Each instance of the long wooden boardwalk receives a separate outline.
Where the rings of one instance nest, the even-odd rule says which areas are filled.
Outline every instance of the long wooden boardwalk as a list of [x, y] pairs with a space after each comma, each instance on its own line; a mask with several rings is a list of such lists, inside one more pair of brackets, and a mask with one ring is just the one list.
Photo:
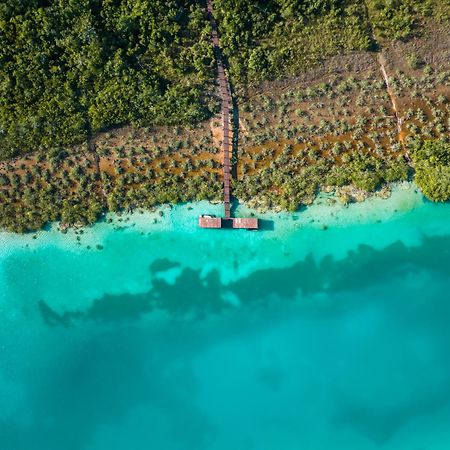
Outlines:
[[214, 51], [217, 67], [218, 79], [221, 101], [221, 110], [223, 135], [222, 140], [223, 168], [223, 191], [224, 219], [207, 215], [203, 215], [199, 217], [199, 226], [202, 228], [220, 228], [249, 229], [254, 230], [259, 228], [259, 223], [257, 218], [232, 218], [230, 205], [231, 187], [231, 161], [233, 134], [233, 129], [230, 122], [230, 111], [232, 108], [232, 101], [230, 85], [227, 74], [224, 67], [217, 25], [213, 13], [212, 0], [207, 0], [207, 10], [212, 30], [211, 39]]
[[224, 213], [225, 219], [230, 219], [231, 215], [230, 208], [231, 176], [230, 154], [232, 153], [232, 147], [230, 143], [233, 141], [233, 131], [230, 122], [230, 111], [232, 103], [228, 78], [226, 73], [224, 67], [217, 25], [213, 15], [213, 8], [211, 0], [207, 0], [207, 9], [212, 31], [212, 43], [214, 47], [214, 52], [217, 66], [219, 87], [221, 99], [222, 131], [223, 130], [222, 148], [223, 158], [223, 187]]

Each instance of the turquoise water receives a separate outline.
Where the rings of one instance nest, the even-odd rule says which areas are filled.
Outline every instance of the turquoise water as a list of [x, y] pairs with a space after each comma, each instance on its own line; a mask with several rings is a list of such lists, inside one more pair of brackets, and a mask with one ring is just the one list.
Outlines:
[[346, 208], [323, 196], [313, 207], [294, 215], [267, 215], [263, 232], [197, 230], [195, 220], [199, 212], [218, 212], [221, 208], [203, 203], [113, 219], [77, 234], [72, 231], [65, 235], [52, 230], [25, 237], [0, 233], [0, 450], [200, 450], [383, 449], [434, 450], [450, 448], [450, 250], [450, 205], [434, 205], [424, 200], [411, 185], [403, 185], [386, 201], [375, 199]]

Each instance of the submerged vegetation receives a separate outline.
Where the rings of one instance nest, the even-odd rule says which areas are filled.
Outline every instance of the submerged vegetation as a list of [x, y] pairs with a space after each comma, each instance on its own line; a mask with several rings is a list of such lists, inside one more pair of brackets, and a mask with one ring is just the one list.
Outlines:
[[[0, 6], [0, 161], [0, 228], [21, 232], [38, 229], [57, 219], [65, 225], [82, 225], [96, 222], [106, 211], [124, 211], [167, 203], [206, 199], [220, 202], [222, 182], [218, 110], [210, 27], [203, 3], [192, 0], [113, 0], [84, 0], [77, 2], [34, 0], [8, 0]], [[239, 143], [233, 158], [236, 174], [233, 184], [233, 195], [256, 207], [294, 210], [312, 202], [320, 189], [335, 193], [342, 202], [360, 201], [373, 192], [387, 197], [390, 183], [414, 178], [426, 196], [439, 201], [450, 199], [450, 89], [449, 6], [443, 0], [367, 0], [363, 2], [352, 0], [213, 0], [221, 35], [221, 43], [238, 101]]]

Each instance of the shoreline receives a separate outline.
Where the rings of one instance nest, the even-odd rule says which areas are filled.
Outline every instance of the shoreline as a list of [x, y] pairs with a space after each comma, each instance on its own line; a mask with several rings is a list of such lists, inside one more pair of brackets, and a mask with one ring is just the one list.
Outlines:
[[[357, 201], [373, 194], [387, 196], [391, 183], [411, 180], [416, 171], [416, 160], [411, 167], [397, 141], [398, 130], [388, 113], [390, 107], [383, 98], [385, 88], [378, 69], [370, 66], [367, 73], [350, 74], [306, 87], [293, 83], [288, 93], [263, 91], [242, 103], [239, 130], [239, 146], [233, 168], [236, 172], [232, 189], [235, 197], [250, 205], [289, 211], [312, 203], [319, 189], [335, 189], [343, 203]], [[167, 203], [177, 204], [198, 199], [219, 200], [223, 189], [223, 178], [221, 173], [220, 142], [216, 117], [192, 129], [175, 127], [158, 130], [123, 128], [97, 136], [93, 152], [83, 153], [62, 152], [51, 157], [36, 153], [17, 161], [5, 162], [0, 167], [0, 220], [2, 228], [17, 231], [36, 230], [57, 219], [69, 224], [92, 224], [107, 211], [148, 208]], [[411, 152], [416, 142], [425, 142], [433, 135], [433, 142], [448, 142], [446, 122], [450, 110], [447, 101], [448, 89], [439, 80], [449, 76], [448, 71], [437, 67], [410, 71], [405, 76], [390, 72], [399, 87], [399, 109], [403, 125], [402, 140]], [[361, 104], [353, 111], [335, 107], [343, 91], [350, 105]], [[408, 86], [412, 83], [423, 90], [420, 96], [411, 98]], [[381, 108], [385, 111], [381, 116], [372, 112]], [[369, 104], [356, 100], [369, 97]], [[317, 110], [311, 106], [321, 104]]]
[[[221, 215], [223, 207], [222, 201], [199, 200], [190, 202], [161, 204], [148, 209], [136, 208], [132, 211], [112, 212], [106, 211], [100, 219], [91, 224], [80, 224], [68, 225], [58, 221], [52, 222], [42, 229], [20, 233], [0, 229], [0, 237], [9, 235], [16, 236], [30, 237], [35, 240], [50, 233], [64, 235], [78, 235], [89, 234], [89, 231], [99, 227], [110, 227], [113, 231], [117, 231], [142, 226], [141, 231], [160, 231], [172, 226], [167, 219], [172, 216], [171, 211], [179, 209], [189, 211], [194, 211], [192, 224], [197, 228], [196, 214], [204, 213]], [[414, 191], [413, 197], [425, 199], [416, 184], [410, 180], [404, 182], [392, 183], [381, 191], [366, 193], [363, 197], [355, 198], [348, 202], [344, 202], [339, 199], [340, 194], [338, 190], [326, 191], [320, 191], [310, 205], [305, 205], [295, 211], [281, 210], [275, 207], [252, 206], [251, 202], [243, 203], [236, 201], [237, 205], [235, 212], [237, 218], [250, 215], [263, 220], [274, 221], [279, 220], [283, 221], [290, 220], [304, 222], [301, 218], [307, 217], [309, 223], [321, 223], [328, 208], [331, 212], [329, 224], [335, 224], [332, 218], [336, 211], [342, 212], [346, 210], [360, 207], [366, 209], [363, 205], [377, 203], [377, 210], [385, 209], [386, 217], [390, 215], [389, 208], [379, 208], [384, 202], [389, 203], [393, 196], [397, 197], [399, 192]], [[318, 220], [314, 220], [314, 215], [319, 212]], [[357, 195], [361, 193], [358, 189], [354, 189]], [[398, 210], [394, 209], [390, 211], [394, 214]], [[184, 222], [188, 229], [193, 228]], [[409, 208], [415, 208], [412, 203]], [[388, 195], [383, 194], [388, 190]], [[353, 189], [349, 186], [349, 191]]]
[[[407, 245], [419, 245], [427, 228], [434, 233], [446, 233], [445, 225], [437, 212], [450, 213], [450, 204], [436, 205], [425, 200], [413, 183], [402, 183], [393, 189], [391, 197], [387, 200], [371, 197], [364, 202], [345, 205], [330, 201], [330, 194], [321, 194], [312, 205], [297, 213], [282, 213], [268, 212], [257, 217], [274, 223], [273, 229], [264, 229], [257, 232], [242, 230], [204, 230], [198, 228], [197, 217], [200, 213], [221, 214], [222, 204], [211, 204], [206, 201], [174, 206], [164, 206], [151, 212], [135, 213], [123, 215], [108, 214], [105, 220], [82, 230], [69, 230], [65, 233], [59, 232], [56, 223], [47, 230], [25, 235], [0, 232], [0, 266], [13, 254], [40, 254], [49, 251], [70, 264], [86, 258], [91, 261], [93, 270], [101, 266], [107, 277], [109, 260], [121, 259], [116, 275], [134, 277], [133, 268], [140, 262], [138, 277], [147, 278], [147, 268], [162, 258], [184, 267], [202, 270], [205, 275], [217, 271], [224, 283], [237, 279], [261, 268], [285, 267], [310, 255], [318, 261], [331, 254], [334, 259], [344, 258], [351, 251], [371, 242], [373, 236], [377, 237], [377, 248], [382, 248], [399, 241]], [[239, 206], [236, 215], [249, 215], [257, 212], [245, 206]], [[219, 262], [227, 255], [227, 264], [223, 265]], [[410, 228], [405, 225], [409, 220], [414, 222]], [[434, 212], [433, 217], [428, 213], [431, 206]], [[265, 252], [260, 248], [264, 241]], [[426, 222], [421, 218], [422, 214], [427, 218]], [[444, 229], [439, 230], [442, 222]]]
[[[325, 270], [330, 261], [342, 261], [362, 251], [377, 252], [396, 245], [411, 248], [420, 247], [427, 236], [439, 236], [450, 235], [450, 204], [437, 204], [427, 201], [411, 182], [395, 186], [389, 199], [373, 198], [346, 206], [336, 202], [330, 203], [330, 194], [321, 195], [313, 205], [297, 213], [266, 213], [262, 218], [274, 221], [274, 228], [253, 232], [242, 230], [206, 230], [197, 228], [197, 216], [201, 213], [221, 214], [223, 205], [203, 202], [160, 208], [152, 212], [107, 216], [112, 222], [104, 221], [82, 230], [70, 230], [65, 234], [57, 231], [56, 225], [47, 230], [36, 233], [37, 237], [0, 232], [0, 281], [10, 285], [16, 277], [10, 268], [25, 264], [39, 268], [35, 283], [39, 294], [54, 311], [63, 313], [69, 304], [73, 309], [85, 309], [106, 295], [134, 295], [149, 292], [154, 284], [162, 281], [171, 285], [181, 277], [199, 276], [202, 283], [217, 279], [225, 286], [265, 270], [282, 270], [300, 263], [312, 263], [319, 271]], [[60, 282], [62, 267], [69, 286], [78, 286], [62, 296]], [[253, 211], [241, 205], [237, 214], [248, 215]]]

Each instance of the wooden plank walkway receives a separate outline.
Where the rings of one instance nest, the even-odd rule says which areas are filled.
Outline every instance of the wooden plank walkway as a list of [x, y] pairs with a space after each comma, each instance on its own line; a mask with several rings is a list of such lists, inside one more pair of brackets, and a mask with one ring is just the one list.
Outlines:
[[259, 222], [257, 218], [231, 218], [231, 179], [232, 181], [230, 156], [232, 153], [233, 131], [230, 121], [230, 110], [232, 110], [232, 102], [230, 85], [227, 74], [224, 68], [217, 25], [213, 15], [212, 0], [207, 0], [207, 10], [212, 30], [211, 37], [211, 41], [213, 45], [217, 68], [217, 75], [221, 100], [222, 131], [223, 131], [222, 145], [223, 163], [223, 193], [224, 215], [224, 219], [208, 215], [201, 215], [198, 219], [199, 228], [226, 228], [255, 230], [259, 229]]
[[217, 25], [213, 15], [213, 8], [211, 0], [207, 0], [207, 9], [212, 31], [211, 39], [214, 47], [214, 52], [216, 60], [218, 75], [219, 88], [221, 99], [221, 109], [223, 136], [222, 143], [223, 165], [223, 193], [224, 213], [225, 219], [230, 219], [231, 215], [230, 205], [231, 191], [231, 172], [230, 155], [232, 151], [233, 131], [230, 125], [230, 109], [232, 109], [232, 103], [228, 78], [224, 68]]

